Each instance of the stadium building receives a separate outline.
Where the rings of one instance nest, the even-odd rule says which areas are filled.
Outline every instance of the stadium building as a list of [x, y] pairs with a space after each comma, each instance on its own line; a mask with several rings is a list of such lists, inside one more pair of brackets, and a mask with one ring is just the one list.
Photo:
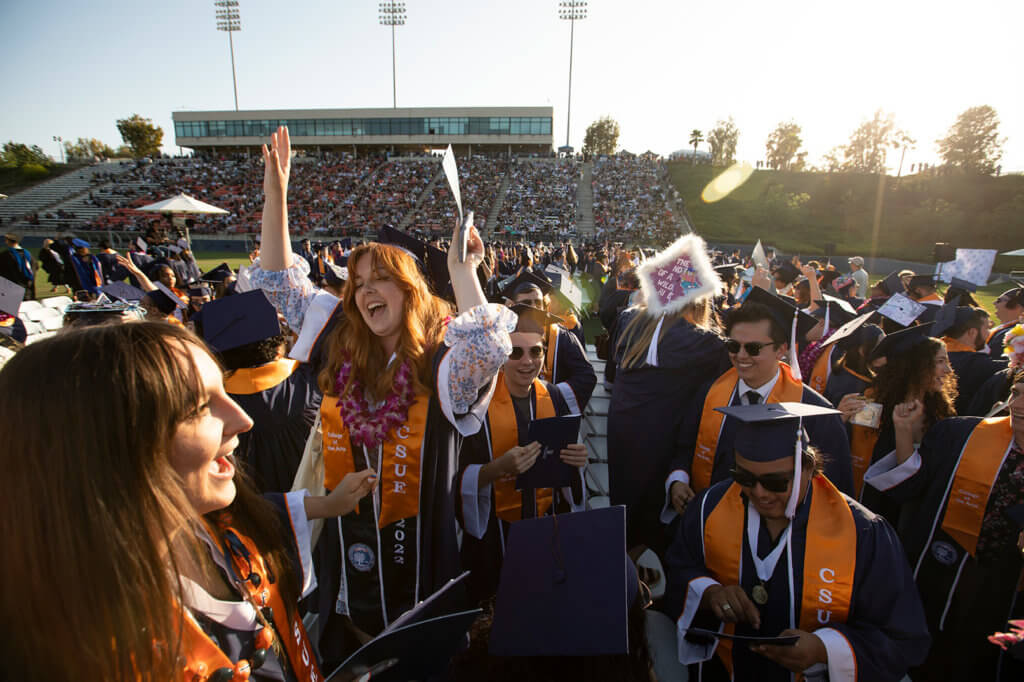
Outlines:
[[553, 146], [552, 125], [553, 107], [470, 107], [466, 108], [411, 108], [173, 112], [176, 143], [179, 147], [190, 148], [198, 154], [250, 150], [266, 142], [279, 125], [288, 126], [293, 148], [311, 151], [330, 150], [351, 152], [358, 155], [386, 151], [394, 153], [423, 152], [444, 148], [450, 144], [459, 156], [470, 156], [474, 153], [521, 155], [551, 155]]

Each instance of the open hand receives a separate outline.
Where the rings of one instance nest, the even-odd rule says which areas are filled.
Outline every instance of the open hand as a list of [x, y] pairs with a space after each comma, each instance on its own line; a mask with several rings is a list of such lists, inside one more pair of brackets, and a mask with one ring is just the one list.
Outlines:
[[840, 418], [845, 423], [865, 406], [867, 402], [863, 395], [857, 394], [845, 394], [836, 408], [840, 411]]
[[130, 258], [127, 258], [119, 254], [118, 253], [115, 257], [118, 264], [125, 268], [127, 270], [134, 275], [141, 272], [139, 269]]
[[827, 650], [821, 639], [812, 633], [794, 629], [788, 629], [780, 632], [779, 637], [798, 635], [800, 638], [794, 646], [759, 645], [750, 647], [752, 651], [760, 654], [793, 672], [802, 672], [814, 665], [820, 663], [827, 663], [828, 657]]
[[565, 448], [560, 451], [560, 457], [561, 461], [571, 466], [582, 469], [586, 466], [588, 456], [585, 444], [575, 443], [577, 444], [570, 444]]
[[689, 501], [693, 498], [695, 494], [691, 487], [686, 483], [682, 481], [674, 481], [669, 489], [670, 501], [673, 507], [678, 514], [682, 515]]
[[265, 143], [262, 147], [262, 152], [265, 164], [264, 185], [265, 196], [269, 200], [285, 201], [290, 173], [290, 164], [291, 152], [289, 132], [286, 126], [280, 126], [276, 132], [272, 134], [270, 148]]
[[772, 282], [771, 278], [767, 270], [763, 268], [757, 268], [751, 278], [751, 284], [753, 285], [769, 291], [771, 290]]
[[516, 475], [524, 472], [531, 468], [535, 462], [541, 451], [541, 445], [536, 441], [524, 446], [517, 446], [510, 449], [499, 458], [500, 469], [503, 474], [508, 475]]

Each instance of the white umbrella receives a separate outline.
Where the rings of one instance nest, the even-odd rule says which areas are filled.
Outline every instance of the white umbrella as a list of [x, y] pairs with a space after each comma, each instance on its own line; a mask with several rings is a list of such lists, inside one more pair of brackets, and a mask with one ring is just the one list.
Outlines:
[[1006, 256], [1024, 256], [1024, 249], [1019, 249], [1014, 251], [1004, 252], [999, 255]]
[[181, 193], [169, 199], [151, 204], [137, 209], [141, 211], [169, 213], [189, 213], [212, 214], [228, 214], [228, 211], [198, 200], [188, 195]]

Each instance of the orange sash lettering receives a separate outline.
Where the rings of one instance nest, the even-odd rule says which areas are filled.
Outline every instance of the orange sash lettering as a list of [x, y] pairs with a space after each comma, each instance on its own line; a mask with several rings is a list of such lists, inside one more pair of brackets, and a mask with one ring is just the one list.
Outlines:
[[[409, 410], [406, 423], [390, 432], [382, 445], [381, 469], [379, 473], [381, 506], [378, 527], [383, 528], [399, 520], [417, 516], [419, 511], [420, 478], [420, 465], [430, 399], [429, 395], [417, 395]], [[336, 398], [325, 396], [321, 406], [321, 431], [323, 440], [325, 487], [330, 491], [349, 473], [355, 471], [354, 452], [350, 452], [351, 442], [348, 429], [341, 417]]]
[[976, 551], [978, 539], [988, 500], [997, 475], [1013, 440], [1013, 432], [1009, 417], [984, 419], [974, 429], [965, 445], [957, 467], [942, 523], [942, 529], [973, 556]]
[[825, 387], [831, 374], [832, 367], [831, 358], [836, 346], [833, 344], [829, 344], [826, 350], [819, 355], [812, 370], [809, 385], [812, 389], [819, 393], [824, 393]]
[[[705, 399], [703, 407], [691, 473], [691, 486], [695, 493], [710, 487], [717, 445], [725, 415], [713, 408], [729, 406], [738, 382], [738, 376], [735, 368], [731, 368], [714, 382]], [[770, 403], [789, 402], [802, 402], [803, 384], [794, 378], [790, 367], [785, 363], [779, 362], [780, 375], [766, 402]]]
[[296, 360], [282, 358], [258, 367], [237, 369], [228, 377], [224, 379], [226, 393], [238, 395], [248, 395], [261, 392], [278, 385], [287, 379], [297, 368], [299, 364]]
[[[812, 480], [813, 491], [806, 533], [801, 606], [798, 628], [810, 632], [832, 623], [846, 623], [850, 609], [856, 560], [857, 534], [852, 512], [845, 498], [825, 476], [818, 474]], [[704, 527], [705, 564], [714, 579], [726, 586], [740, 584], [740, 565], [746, 533], [745, 507], [739, 486], [733, 483], [708, 517]], [[726, 668], [732, 673], [731, 642], [720, 639], [716, 651]], [[731, 633], [735, 630], [731, 624], [726, 626], [726, 632]]]
[[[488, 419], [491, 441], [491, 454], [492, 460], [499, 458], [510, 449], [518, 445], [518, 430], [514, 406], [506, 385], [503, 373], [499, 373], [496, 389], [488, 410]], [[504, 475], [494, 482], [495, 506], [497, 516], [505, 521], [514, 522], [522, 519], [522, 497], [520, 492], [515, 489], [515, 475]], [[535, 379], [533, 385], [536, 398], [536, 419], [555, 417], [554, 405], [543, 382]], [[536, 490], [538, 515], [543, 515], [552, 503], [552, 490], [546, 488]]]

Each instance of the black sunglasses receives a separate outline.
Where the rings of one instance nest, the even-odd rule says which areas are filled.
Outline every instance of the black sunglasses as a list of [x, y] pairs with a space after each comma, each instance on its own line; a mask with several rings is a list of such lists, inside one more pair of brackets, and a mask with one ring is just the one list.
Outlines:
[[734, 481], [742, 487], [751, 488], [760, 483], [765, 490], [775, 493], [782, 493], [787, 491], [794, 475], [794, 472], [782, 473], [775, 473], [758, 476], [749, 471], [738, 467], [734, 467], [731, 472]]
[[741, 348], [744, 348], [749, 356], [754, 357], [758, 356], [763, 347], [778, 345], [774, 342], [765, 343], [757, 342], [742, 343], [732, 339], [725, 341], [725, 347], [730, 354], [738, 354]]
[[[518, 360], [522, 358], [527, 349], [522, 348], [515, 345], [509, 355], [510, 360]], [[533, 346], [528, 349], [530, 357], [533, 359], [538, 359], [543, 356], [544, 350], [542, 346]]]

